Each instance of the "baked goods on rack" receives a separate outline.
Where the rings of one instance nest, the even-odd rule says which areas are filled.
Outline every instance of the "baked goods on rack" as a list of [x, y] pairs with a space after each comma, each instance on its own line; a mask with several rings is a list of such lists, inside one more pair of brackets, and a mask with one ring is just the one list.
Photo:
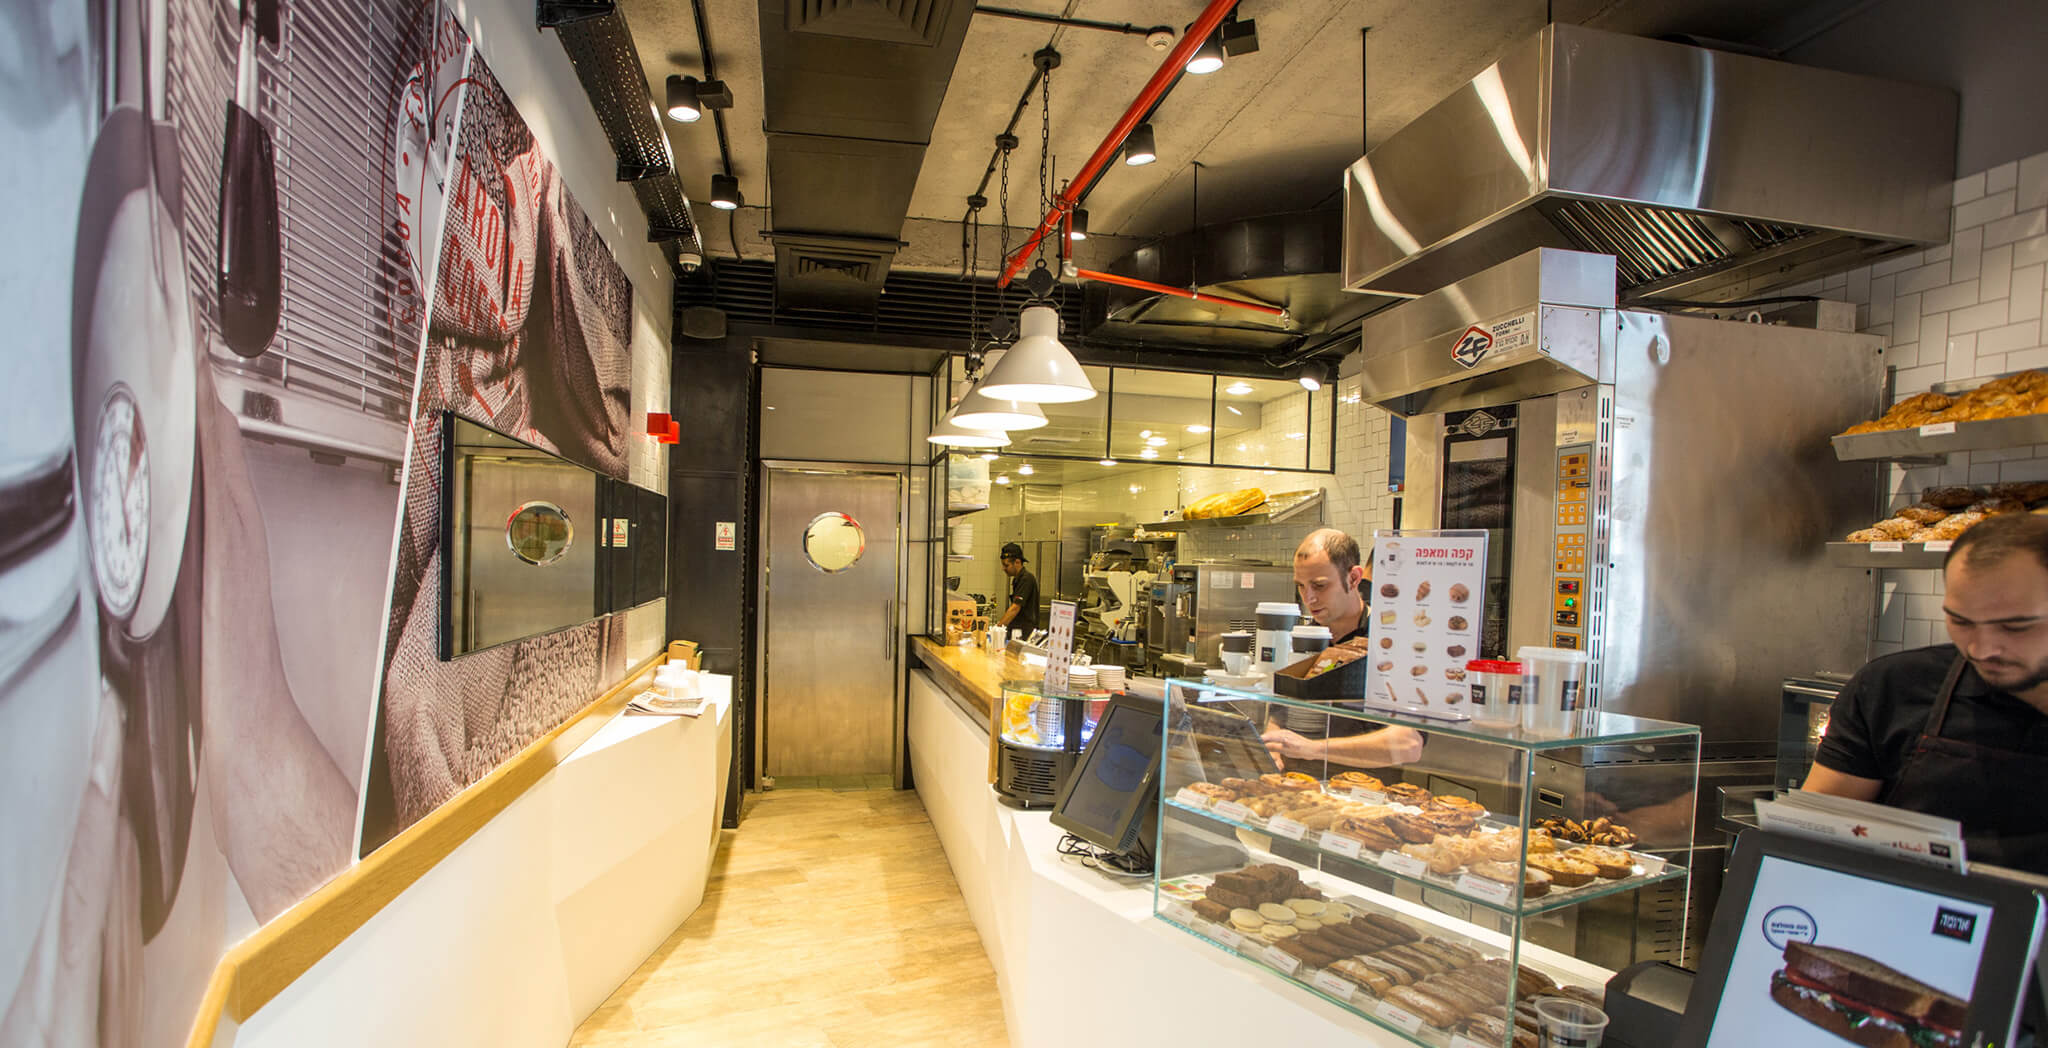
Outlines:
[[1918, 542], [1952, 540], [1977, 523], [1994, 516], [2028, 511], [2030, 506], [2048, 505], [2048, 482], [2015, 482], [1982, 487], [1951, 486], [1924, 490], [1916, 503], [1899, 510], [1891, 517], [1849, 534], [1846, 539], [1853, 542], [1908, 541]]
[[1920, 393], [1900, 400], [1881, 417], [1850, 427], [1842, 436], [1915, 428], [1936, 423], [1981, 421], [2048, 412], [2048, 375], [2038, 371], [2024, 371], [1987, 382], [1977, 388], [1953, 397], [1937, 392]]
[[1185, 507], [1182, 512], [1182, 518], [1187, 520], [1208, 519], [1241, 515], [1252, 511], [1267, 502], [1267, 495], [1262, 489], [1254, 487], [1209, 495]]
[[1553, 817], [1547, 817], [1537, 821], [1537, 827], [1548, 832], [1551, 837], [1569, 842], [1610, 846], [1626, 847], [1637, 843], [1637, 837], [1633, 830], [1607, 817], [1602, 817], [1585, 821]]

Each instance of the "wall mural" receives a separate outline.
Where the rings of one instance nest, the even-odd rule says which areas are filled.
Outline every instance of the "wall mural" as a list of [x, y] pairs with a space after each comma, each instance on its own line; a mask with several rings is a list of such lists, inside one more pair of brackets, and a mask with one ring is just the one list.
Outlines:
[[442, 662], [436, 657], [441, 581], [439, 538], [441, 413], [447, 409], [616, 478], [625, 478], [632, 285], [486, 67], [477, 59], [469, 70], [448, 192], [447, 221], [428, 327], [391, 605], [390, 637], [363, 824], [362, 849], [372, 850], [562, 721], [624, 672], [624, 618], [620, 616]]
[[211, 972], [225, 950], [555, 725], [624, 672], [618, 617], [445, 664], [433, 658], [437, 412], [447, 407], [613, 475], [624, 476], [631, 292], [625, 276], [453, 18], [431, 0], [1, 0], [10, 39], [0, 50], [0, 190], [12, 202], [0, 293], [9, 346], [0, 358], [0, 814], [10, 831], [0, 876], [0, 1045], [182, 1045]]

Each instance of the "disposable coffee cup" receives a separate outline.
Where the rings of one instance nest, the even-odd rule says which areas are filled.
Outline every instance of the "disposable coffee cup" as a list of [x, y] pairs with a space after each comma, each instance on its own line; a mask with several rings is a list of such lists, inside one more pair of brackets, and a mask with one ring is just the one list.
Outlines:
[[1254, 672], [1270, 673], [1286, 664], [1291, 654], [1292, 631], [1299, 621], [1301, 615], [1299, 606], [1291, 603], [1261, 602], [1257, 607], [1255, 614], [1257, 629], [1255, 644]]
[[1472, 711], [1472, 725], [1482, 729], [1507, 731], [1520, 727], [1523, 702], [1523, 665], [1517, 662], [1494, 660], [1470, 660], [1466, 665]]
[[1560, 997], [1546, 997], [1538, 1000], [1534, 1006], [1540, 1029], [1540, 1045], [1544, 1048], [1600, 1048], [1609, 1019], [1604, 1011], [1581, 1001]]
[[1592, 657], [1582, 650], [1528, 646], [1518, 650], [1515, 660], [1523, 665], [1523, 703], [1521, 721], [1524, 730], [1548, 737], [1563, 737], [1573, 734], [1583, 723], [1590, 706], [1585, 701], [1584, 685]]

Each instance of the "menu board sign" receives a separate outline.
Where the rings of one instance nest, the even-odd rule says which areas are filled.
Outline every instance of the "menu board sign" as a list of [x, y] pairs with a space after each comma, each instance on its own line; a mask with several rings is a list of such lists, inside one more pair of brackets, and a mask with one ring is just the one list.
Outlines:
[[1076, 603], [1068, 601], [1051, 601], [1050, 608], [1044, 686], [1049, 694], [1065, 694], [1068, 690], [1068, 680], [1072, 659], [1076, 613]]
[[1464, 665], [1477, 656], [1485, 616], [1486, 532], [1482, 530], [1408, 531], [1375, 531], [1369, 592], [1372, 651], [1366, 705], [1375, 708], [1455, 721], [1469, 720], [1469, 689]]

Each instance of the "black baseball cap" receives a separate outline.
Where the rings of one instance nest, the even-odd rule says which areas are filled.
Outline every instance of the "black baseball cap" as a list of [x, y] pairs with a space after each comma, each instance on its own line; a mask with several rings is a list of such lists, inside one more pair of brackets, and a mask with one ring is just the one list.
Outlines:
[[1021, 546], [1016, 542], [1003, 544], [1000, 551], [1000, 559], [1014, 559], [1021, 562], [1026, 560]]

